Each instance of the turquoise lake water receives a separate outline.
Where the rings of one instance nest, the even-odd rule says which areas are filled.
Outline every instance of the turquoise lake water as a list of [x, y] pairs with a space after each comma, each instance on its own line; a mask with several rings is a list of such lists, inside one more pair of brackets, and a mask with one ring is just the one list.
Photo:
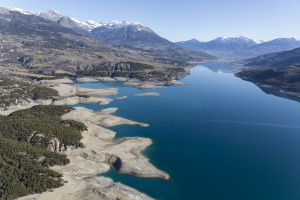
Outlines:
[[[295, 101], [267, 94], [252, 83], [244, 81], [234, 76], [228, 69], [237, 67], [221, 63], [200, 64], [202, 65], [193, 68], [190, 75], [182, 79], [189, 85], [179, 86], [173, 86], [162, 89], [156, 89], [142, 90], [123, 85], [118, 82], [102, 82], [77, 84], [86, 87], [116, 87], [120, 89], [120, 94], [109, 97], [114, 98], [127, 95], [128, 99], [116, 100], [105, 106], [93, 105], [78, 105], [97, 110], [109, 107], [119, 107], [115, 115], [142, 122], [149, 123], [151, 127], [145, 128], [134, 126], [122, 125], [109, 128], [118, 133], [116, 137], [123, 137], [140, 136], [152, 138], [154, 143], [142, 153], [147, 156], [155, 166], [169, 173], [172, 178], [168, 181], [152, 178], [140, 178], [124, 174], [120, 174], [113, 170], [103, 175], [110, 177], [114, 180], [136, 188], [154, 198], [162, 200], [278, 200], [300, 200], [300, 103]], [[132, 96], [132, 94], [142, 92], [159, 92], [164, 98], [152, 96]]]

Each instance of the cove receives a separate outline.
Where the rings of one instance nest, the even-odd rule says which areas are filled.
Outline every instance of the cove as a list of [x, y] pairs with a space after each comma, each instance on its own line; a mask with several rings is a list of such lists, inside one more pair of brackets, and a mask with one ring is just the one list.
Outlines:
[[[215, 63], [202, 64], [193, 68], [190, 75], [181, 80], [189, 85], [173, 86], [161, 89], [152, 89], [142, 90], [123, 85], [119, 82], [99, 82], [78, 84], [83, 87], [119, 87], [119, 94], [109, 98], [114, 98], [126, 95], [128, 99], [116, 100], [105, 106], [80, 104], [75, 106], [83, 106], [91, 109], [98, 110], [110, 107], [118, 107], [119, 109], [115, 114], [129, 119], [150, 124], [148, 128], [121, 125], [109, 128], [117, 132], [116, 137], [124, 137], [139, 136], [151, 138], [153, 143], [144, 153], [156, 167], [169, 173], [172, 178], [168, 181], [156, 179], [138, 178], [111, 170], [103, 176], [111, 177], [114, 181], [123, 183], [149, 195], [154, 198], [164, 200], [188, 199], [219, 200], [299, 200], [300, 196], [300, 103], [295, 101], [268, 94], [252, 83], [237, 78], [229, 69], [237, 67], [215, 61]], [[142, 92], [157, 92], [165, 97], [147, 96], [133, 96], [133, 94]]]

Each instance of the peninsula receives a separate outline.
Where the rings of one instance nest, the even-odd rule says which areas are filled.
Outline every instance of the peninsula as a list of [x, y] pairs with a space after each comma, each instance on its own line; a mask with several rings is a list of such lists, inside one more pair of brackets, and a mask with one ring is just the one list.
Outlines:
[[[26, 145], [41, 145], [43, 154], [34, 156], [37, 157], [36, 164], [41, 164], [42, 169], [52, 171], [58, 179], [54, 177], [48, 180], [57, 180], [56, 185], [46, 185], [38, 191], [47, 191], [40, 194], [34, 194], [19, 199], [80, 199], [84, 198], [95, 199], [103, 199], [103, 197], [110, 199], [118, 198], [135, 199], [152, 199], [146, 195], [139, 192], [134, 189], [119, 183], [114, 183], [111, 179], [102, 177], [97, 175], [107, 172], [111, 167], [121, 173], [126, 173], [142, 177], [155, 177], [165, 179], [169, 179], [169, 175], [153, 166], [146, 157], [139, 153], [153, 143], [149, 138], [136, 137], [113, 139], [116, 133], [106, 128], [111, 126], [123, 124], [132, 125], [137, 125], [147, 128], [149, 124], [141, 123], [119, 117], [112, 115], [118, 108], [109, 108], [98, 111], [94, 111], [86, 108], [81, 107], [71, 108], [64, 105], [72, 105], [80, 103], [91, 103], [103, 105], [109, 104], [113, 100], [106, 97], [108, 95], [117, 94], [117, 89], [111, 88], [104, 89], [100, 88], [91, 89], [67, 84], [47, 83], [50, 87], [48, 88], [29, 83], [2, 78], [1, 84], [3, 90], [10, 84], [10, 89], [5, 91], [10, 94], [2, 96], [1, 100], [9, 99], [18, 92], [18, 94], [22, 94], [26, 92], [25, 88], [32, 87], [38, 94], [42, 92], [50, 94], [48, 95], [25, 94], [19, 96], [16, 102], [6, 103], [7, 106], [2, 107], [1, 114], [7, 117], [1, 117], [6, 126], [1, 126], [2, 130], [11, 129], [25, 117], [29, 124], [34, 123], [29, 130], [22, 129], [21, 127], [16, 130], [18, 134], [17, 140], [10, 134], [2, 134], [0, 139], [9, 146], [15, 143], [26, 143]], [[24, 193], [11, 194], [4, 188], [4, 194], [7, 194], [8, 199], [25, 195], [27, 190], [28, 193], [37, 192], [34, 188], [26, 188]], [[62, 162], [50, 161], [54, 155], [61, 157]], [[49, 130], [39, 126], [49, 126]], [[37, 115], [39, 120], [32, 122]], [[17, 149], [11, 151], [18, 155]], [[20, 176], [24, 176], [24, 172], [20, 172]], [[29, 154], [34, 150], [28, 149]], [[27, 131], [31, 135], [24, 135]], [[39, 180], [41, 175], [36, 174]], [[17, 121], [12, 120], [18, 116]], [[18, 184], [23, 184], [20, 179]], [[51, 189], [53, 188], [62, 185], [56, 189]]]

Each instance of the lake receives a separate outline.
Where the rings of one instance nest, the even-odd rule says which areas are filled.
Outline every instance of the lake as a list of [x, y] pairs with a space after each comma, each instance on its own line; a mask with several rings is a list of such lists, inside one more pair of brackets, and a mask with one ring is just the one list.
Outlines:
[[[191, 74], [181, 80], [189, 85], [177, 86], [172, 86], [162, 89], [152, 89], [142, 90], [123, 85], [119, 82], [102, 82], [77, 84], [84, 87], [114, 87], [119, 88], [120, 94], [109, 97], [114, 98], [127, 95], [128, 99], [116, 100], [105, 106], [80, 104], [75, 106], [84, 106], [96, 110], [111, 107], [118, 107], [117, 115], [133, 120], [151, 124], [148, 128], [124, 125], [109, 128], [117, 132], [117, 137], [126, 137], [139, 136], [152, 138], [154, 143], [142, 153], [148, 157], [154, 165], [170, 174], [171, 179], [167, 181], [154, 178], [140, 178], [124, 174], [119, 174], [114, 169], [103, 175], [110, 177], [114, 180], [135, 188], [154, 198], [162, 200], [175, 200], [179, 199], [192, 200], [300, 200], [300, 103], [287, 99], [264, 93], [261, 89], [252, 83], [244, 81], [234, 75], [229, 69], [238, 67], [218, 62], [199, 65], [191, 69]], [[158, 92], [165, 97], [147, 96], [131, 96], [133, 94], [142, 92]]]

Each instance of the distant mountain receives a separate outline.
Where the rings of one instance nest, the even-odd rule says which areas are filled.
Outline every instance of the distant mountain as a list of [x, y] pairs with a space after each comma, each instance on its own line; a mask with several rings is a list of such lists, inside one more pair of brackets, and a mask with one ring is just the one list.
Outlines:
[[201, 51], [202, 48], [203, 50], [202, 46], [205, 42], [200, 41], [196, 39], [192, 39], [190, 40], [177, 42], [177, 44], [183, 47], [189, 48], [197, 51]]
[[289, 50], [300, 47], [300, 42], [293, 38], [282, 38], [276, 39], [269, 41], [263, 42], [265, 41], [255, 41], [251, 39], [242, 36], [238, 36], [240, 37], [228, 38], [224, 37], [220, 37], [208, 42], [201, 42], [195, 39], [189, 40], [190, 41], [177, 42], [178, 45], [199, 51], [202, 51], [216, 56], [222, 58], [232, 58], [236, 59], [245, 58], [249, 58], [270, 53], [279, 52]]
[[299, 41], [294, 38], [280, 38], [269, 41], [266, 41], [256, 45], [250, 47], [249, 50], [254, 50], [255, 52], [264, 53], [264, 54], [269, 53], [279, 52], [289, 50], [296, 49], [294, 48], [300, 47], [300, 41]]
[[204, 43], [202, 43], [201, 47], [205, 49], [213, 51], [217, 49], [217, 50], [224, 51], [238, 51], [246, 49], [257, 44], [256, 42], [248, 38], [241, 36], [237, 37], [233, 37], [235, 38], [227, 37], [220, 37], [208, 42]]

